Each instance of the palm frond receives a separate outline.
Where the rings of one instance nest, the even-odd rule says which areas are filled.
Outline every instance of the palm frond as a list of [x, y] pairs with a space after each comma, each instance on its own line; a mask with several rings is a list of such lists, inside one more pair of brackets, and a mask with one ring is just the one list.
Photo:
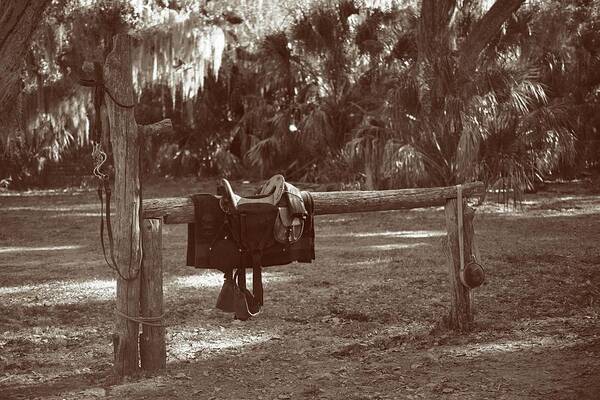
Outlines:
[[515, 84], [511, 89], [509, 95], [508, 104], [523, 115], [527, 114], [535, 105], [542, 104], [547, 104], [547, 97], [544, 89], [543, 84], [529, 80], [525, 80]]
[[227, 178], [235, 174], [239, 169], [239, 162], [238, 158], [229, 151], [222, 147], [219, 147], [214, 153], [212, 158], [213, 160], [213, 164], [218, 170], [219, 175]]
[[365, 54], [369, 54], [372, 56], [378, 55], [383, 49], [383, 45], [379, 40], [378, 34], [381, 27], [382, 17], [382, 13], [377, 11], [370, 14], [356, 27], [355, 42], [361, 52]]
[[391, 181], [393, 187], [416, 187], [427, 181], [430, 177], [426, 168], [426, 156], [410, 144], [402, 144], [395, 140], [389, 140], [385, 143], [382, 161], [383, 176]]
[[261, 47], [263, 52], [265, 56], [270, 57], [276, 58], [281, 64], [288, 65], [290, 62], [291, 54], [291, 50], [288, 44], [288, 40], [287, 36], [285, 32], [280, 31], [266, 36], [262, 43]]
[[332, 135], [333, 129], [329, 120], [329, 117], [324, 110], [316, 106], [311, 112], [309, 112], [301, 123], [300, 132], [301, 130], [301, 140], [305, 142], [311, 142], [316, 144], [326, 142]]
[[365, 154], [368, 144], [369, 139], [365, 136], [360, 136], [354, 138], [345, 145], [343, 153], [347, 158], [351, 162], [359, 162], [364, 163], [365, 158]]
[[391, 54], [394, 58], [402, 60], [415, 60], [417, 56], [418, 49], [417, 48], [416, 36], [414, 32], [409, 32], [405, 33], [402, 33], [398, 36], [394, 45], [391, 51]]
[[360, 14], [360, 9], [357, 3], [353, 0], [341, 0], [338, 4], [339, 17], [342, 22], [344, 22], [352, 15]]
[[477, 123], [472, 123], [467, 127], [466, 125], [460, 137], [456, 153], [456, 161], [457, 177], [460, 182], [467, 182], [475, 179], [477, 175], [477, 167], [479, 159], [479, 151], [481, 143], [484, 137], [483, 131]]
[[314, 29], [308, 14], [304, 14], [292, 25], [292, 38], [302, 43], [306, 50], [310, 52], [317, 52], [319, 48], [319, 40], [318, 35]]
[[291, 122], [290, 115], [288, 112], [283, 111], [276, 114], [272, 117], [270, 121], [273, 128], [273, 135], [280, 138], [284, 138], [290, 135], [290, 126]]
[[330, 49], [334, 48], [339, 45], [337, 33], [336, 31], [339, 23], [336, 13], [333, 9], [325, 8], [316, 11], [312, 16], [312, 22], [315, 30], [320, 38], [322, 45]]
[[270, 136], [255, 143], [248, 151], [245, 156], [250, 163], [250, 164], [259, 168], [263, 171], [269, 168], [273, 164], [274, 164], [277, 156], [280, 149], [278, 139], [274, 136]]

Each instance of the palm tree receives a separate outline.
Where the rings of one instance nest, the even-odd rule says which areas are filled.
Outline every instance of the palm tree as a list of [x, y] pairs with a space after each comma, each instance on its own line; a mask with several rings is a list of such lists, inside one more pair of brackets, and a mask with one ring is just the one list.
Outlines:
[[[397, 58], [403, 62], [403, 67], [396, 67], [392, 86], [386, 92], [379, 87], [379, 91], [386, 94], [382, 106], [366, 117], [369, 121], [378, 120], [378, 124], [366, 123], [356, 131], [356, 138], [350, 145], [363, 144], [363, 154], [371, 152], [369, 159], [382, 159], [381, 178], [392, 185], [411, 186], [426, 184], [448, 184], [481, 178], [489, 185], [501, 185], [517, 194], [531, 185], [534, 179], [553, 170], [562, 162], [571, 162], [574, 154], [574, 141], [563, 104], [549, 101], [539, 72], [521, 50], [523, 43], [514, 31], [526, 22], [516, 19], [503, 31], [497, 31], [483, 48], [471, 35], [480, 34], [482, 21], [490, 22], [490, 12], [499, 12], [497, 7], [478, 19], [472, 8], [456, 18], [452, 13], [436, 14], [440, 19], [430, 27], [422, 10], [428, 7], [442, 7], [442, 2], [434, 4], [423, 2], [420, 24], [411, 24], [411, 18], [404, 17], [403, 30], [397, 31], [395, 44], [384, 58]], [[433, 45], [417, 45], [416, 38], [427, 36], [429, 30]], [[475, 65], [469, 42], [483, 50], [477, 57]], [[375, 34], [371, 40], [380, 40], [380, 48], [386, 49], [386, 40]], [[454, 43], [464, 43], [462, 48], [453, 49]], [[523, 20], [532, 14], [524, 13]]]
[[277, 32], [266, 37], [260, 48], [258, 58], [265, 61], [258, 65], [259, 87], [260, 96], [247, 96], [252, 103], [241, 120], [239, 130], [247, 133], [252, 144], [247, 153], [249, 162], [260, 167], [262, 174], [274, 171], [296, 173], [298, 178], [310, 176], [314, 163], [339, 158], [339, 153], [350, 136], [351, 129], [360, 121], [354, 114], [357, 110], [354, 102], [360, 102], [360, 96], [354, 89], [352, 78], [351, 51], [349, 47], [348, 18], [359, 11], [353, 1], [342, 1], [335, 7], [316, 7], [302, 13], [287, 31]]
[[529, 56], [540, 70], [541, 81], [545, 86], [552, 102], [561, 102], [568, 110], [569, 119], [577, 140], [575, 144], [577, 156], [574, 163], [570, 165], [561, 164], [558, 171], [566, 176], [572, 176], [572, 170], [581, 172], [585, 169], [599, 165], [600, 143], [600, 98], [597, 91], [600, 85], [600, 5], [597, 1], [552, 1], [547, 4], [540, 4], [529, 9], [531, 16], [529, 25], [532, 35], [526, 35], [522, 40], [528, 51]]

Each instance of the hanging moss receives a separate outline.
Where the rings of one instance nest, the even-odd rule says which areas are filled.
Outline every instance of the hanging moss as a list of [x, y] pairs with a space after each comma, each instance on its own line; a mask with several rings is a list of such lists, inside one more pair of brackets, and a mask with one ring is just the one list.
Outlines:
[[[23, 96], [26, 104], [21, 120], [23, 128], [10, 130], [0, 133], [4, 149], [8, 150], [9, 137], [21, 137], [28, 143], [44, 143], [48, 134], [69, 139], [69, 143], [85, 145], [90, 139], [90, 118], [94, 117], [90, 105], [90, 89], [77, 87], [68, 76], [69, 70], [64, 62], [66, 57], [70, 59], [70, 65], [81, 65], [84, 60], [101, 62], [110, 50], [112, 35], [126, 31], [140, 40], [134, 50], [132, 67], [134, 90], [139, 100], [144, 89], [160, 88], [167, 91], [171, 100], [170, 108], [181, 107], [185, 120], [193, 122], [193, 101], [204, 86], [205, 79], [209, 74], [218, 79], [225, 51], [239, 47], [252, 50], [260, 37], [290, 22], [292, 18], [290, 11], [307, 5], [314, 0], [238, 0], [229, 2], [182, 0], [164, 5], [159, 2], [144, 0], [70, 0], [52, 5], [33, 41], [24, 76]], [[57, 87], [68, 88], [65, 92]]]

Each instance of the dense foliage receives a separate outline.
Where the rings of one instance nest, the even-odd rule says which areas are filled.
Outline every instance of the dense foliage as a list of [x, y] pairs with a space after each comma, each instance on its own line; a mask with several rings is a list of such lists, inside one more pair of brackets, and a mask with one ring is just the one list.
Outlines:
[[13, 180], [23, 174], [23, 165], [39, 171], [45, 159], [59, 159], [62, 150], [77, 148], [87, 151], [91, 110], [89, 93], [67, 77], [71, 67], [85, 59], [103, 60], [115, 31], [129, 30], [140, 39], [134, 63], [134, 82], [140, 100], [135, 115], [141, 124], [167, 117], [173, 118], [176, 133], [147, 145], [147, 171], [164, 175], [208, 174], [265, 176], [278, 171], [293, 179], [344, 181], [371, 188], [441, 185], [476, 179], [501, 189], [514, 189], [517, 193], [550, 176], [571, 177], [597, 167], [600, 156], [600, 2], [589, 0], [526, 2], [502, 26], [477, 57], [474, 69], [465, 69], [460, 51], [487, 9], [483, 1], [460, 0], [445, 33], [448, 45], [424, 43], [419, 1], [340, 1], [236, 2], [174, 2], [96, 2], [87, 6], [81, 1], [56, 2], [34, 42], [24, 78], [27, 88], [23, 97], [23, 131], [3, 137], [2, 167], [10, 166]]
[[[356, 2], [342, 1], [330, 6], [316, 7], [296, 18], [288, 29], [266, 37], [259, 52], [246, 68], [257, 74], [253, 79], [259, 87], [241, 97], [249, 102], [234, 132], [241, 136], [241, 153], [250, 163], [270, 172], [302, 173], [306, 179], [363, 179], [366, 187], [398, 187], [454, 183], [474, 179], [518, 192], [532, 187], [535, 181], [559, 173], [569, 175], [597, 165], [598, 111], [597, 89], [598, 31], [594, 29], [598, 15], [598, 2], [573, 2], [566, 7], [564, 2], [527, 4], [511, 17], [477, 60], [477, 67], [468, 77], [459, 64], [458, 50], [451, 48], [433, 60], [423, 57], [422, 44], [418, 43], [420, 20], [417, 9], [411, 6], [382, 9], [361, 9]], [[484, 11], [478, 2], [464, 1], [455, 18], [451, 41], [463, 43]]]

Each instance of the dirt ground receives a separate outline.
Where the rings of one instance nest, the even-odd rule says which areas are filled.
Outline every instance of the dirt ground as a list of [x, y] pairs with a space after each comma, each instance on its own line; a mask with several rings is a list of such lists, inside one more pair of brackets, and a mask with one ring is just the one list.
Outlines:
[[[99, 207], [93, 190], [0, 192], [0, 399], [153, 399], [157, 398], [206, 399], [600, 399], [600, 201], [598, 185], [583, 183], [551, 186], [546, 191], [526, 196], [522, 209], [510, 210], [490, 202], [478, 208], [474, 229], [489, 282], [475, 291], [476, 323], [471, 334], [448, 333], [440, 324], [449, 307], [449, 287], [441, 242], [446, 232], [442, 208], [317, 217], [317, 262], [270, 268], [265, 273], [265, 308], [258, 318], [243, 323], [213, 308], [222, 282], [220, 274], [185, 266], [186, 226], [168, 224], [164, 229], [165, 291], [168, 329], [168, 369], [164, 374], [139, 376], [126, 382], [116, 382], [112, 375], [112, 335], [115, 281], [103, 261], [98, 238]], [[143, 189], [146, 198], [206, 191], [214, 193], [214, 182], [186, 181], [151, 183]]]

